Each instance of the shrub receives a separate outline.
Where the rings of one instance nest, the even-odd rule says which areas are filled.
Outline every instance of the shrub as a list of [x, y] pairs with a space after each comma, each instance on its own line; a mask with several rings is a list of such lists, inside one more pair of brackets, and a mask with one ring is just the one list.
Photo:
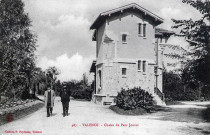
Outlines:
[[190, 81], [184, 82], [185, 77], [184, 79], [182, 75], [180, 78], [180, 75], [172, 72], [168, 72], [164, 71], [163, 76], [163, 92], [165, 95], [166, 102], [167, 101], [189, 101], [198, 100], [199, 98], [199, 88], [197, 83], [195, 82], [188, 82]]
[[92, 92], [93, 90], [87, 87], [88, 88], [86, 88], [83, 90], [76, 90], [72, 91], [71, 96], [75, 99], [85, 99], [89, 101], [90, 101], [92, 96]]
[[207, 121], [208, 122], [210, 122], [210, 106], [208, 107], [206, 107], [208, 108], [202, 111], [202, 115], [203, 119]]
[[31, 99], [31, 95], [30, 95], [29, 91], [26, 90], [22, 92], [21, 97], [22, 100]]
[[210, 100], [210, 85], [207, 85], [203, 87], [202, 90], [202, 95], [201, 95], [204, 99], [205, 100]]
[[117, 97], [115, 99], [116, 105], [120, 108], [125, 109], [123, 110], [128, 110], [135, 109], [139, 107], [146, 108], [149, 106], [153, 106], [154, 105], [153, 96], [146, 91], [140, 88], [132, 88], [134, 89], [126, 90], [122, 89], [122, 91], [118, 93]]

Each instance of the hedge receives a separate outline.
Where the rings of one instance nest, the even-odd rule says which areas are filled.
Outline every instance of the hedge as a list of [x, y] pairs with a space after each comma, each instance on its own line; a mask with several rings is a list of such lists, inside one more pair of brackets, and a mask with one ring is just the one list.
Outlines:
[[89, 101], [91, 100], [92, 96], [92, 94], [93, 90], [91, 88], [87, 87], [87, 88], [79, 90], [75, 90], [71, 92], [71, 96], [75, 99], [85, 99]]

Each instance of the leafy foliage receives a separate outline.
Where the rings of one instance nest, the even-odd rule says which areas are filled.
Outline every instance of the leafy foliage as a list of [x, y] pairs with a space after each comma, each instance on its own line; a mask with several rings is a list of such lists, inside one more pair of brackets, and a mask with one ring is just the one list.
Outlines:
[[31, 21], [28, 16], [24, 11], [24, 3], [20, 0], [1, 0], [0, 3], [0, 60], [0, 93], [4, 93], [4, 95], [11, 97], [15, 97], [21, 95], [21, 93], [26, 87], [30, 87], [31, 82], [34, 74], [35, 64], [35, 56], [34, 52], [36, 49], [36, 37], [34, 33], [30, 29], [31, 25]]
[[75, 99], [85, 99], [89, 101], [90, 101], [92, 97], [92, 94], [93, 90], [89, 87], [87, 87], [82, 89], [76, 90], [74, 90], [71, 94], [71, 96]]
[[210, 100], [210, 93], [209, 89], [210, 91], [210, 86], [204, 86], [202, 89], [201, 95], [204, 99], [205, 100]]
[[48, 86], [49, 84], [54, 90], [53, 86], [55, 86], [55, 84], [57, 77], [56, 76], [60, 74], [58, 69], [54, 66], [51, 67], [47, 68], [49, 69], [46, 69], [45, 73], [46, 71], [47, 81]]
[[55, 94], [58, 95], [59, 95], [63, 87], [63, 86], [60, 81], [61, 80], [57, 80], [55, 83], [55, 87], [54, 91], [55, 89]]
[[0, 77], [1, 75], [0, 82], [0, 95], [4, 95], [7, 99], [14, 98], [20, 98], [25, 99], [31, 97], [35, 97], [35, 92], [37, 89], [40, 94], [45, 88], [46, 90], [47, 78], [49, 81], [49, 78], [55, 82], [57, 73], [55, 67], [50, 67], [46, 75], [40, 68], [36, 67], [35, 63], [36, 55], [35, 57], [36, 45], [36, 35], [32, 32], [31, 27], [31, 21], [27, 13], [24, 12], [24, 3], [20, 0], [1, 0], [0, 3]]
[[197, 9], [202, 15], [202, 18], [196, 21], [191, 20], [193, 19], [185, 20], [178, 20], [172, 19], [172, 21], [176, 24], [171, 28], [179, 28], [181, 29], [179, 34], [175, 34], [178, 36], [185, 37], [186, 40], [189, 44], [191, 48], [191, 52], [186, 55], [191, 56], [192, 60], [188, 62], [187, 66], [186, 64], [186, 69], [190, 69], [187, 71], [192, 73], [190, 74], [193, 74], [193, 78], [190, 78], [198, 81], [204, 85], [210, 85], [210, 70], [208, 70], [210, 66], [210, 26], [206, 24], [210, 22], [210, 2], [209, 0], [205, 1], [197, 0], [198, 1], [190, 0], [182, 0], [183, 3], [186, 3]]
[[139, 107], [146, 108], [146, 107], [154, 105], [153, 96], [151, 94], [144, 90], [140, 88], [132, 88], [134, 89], [126, 90], [122, 89], [122, 91], [118, 93], [117, 97], [115, 99], [116, 105], [121, 108], [125, 110], [129, 110], [138, 108]]
[[83, 74], [82, 80], [78, 81], [77, 80], [73, 80], [66, 82], [67, 89], [70, 90], [71, 94], [72, 97], [76, 99], [84, 99], [90, 101], [92, 97], [92, 94], [93, 90], [88, 83], [88, 79], [86, 75], [87, 74]]
[[199, 91], [197, 90], [199, 86], [200, 85], [196, 82], [193, 82], [193, 80], [189, 81], [190, 79], [188, 78], [190, 78], [189, 74], [185, 73], [185, 76], [181, 76], [178, 74], [173, 73], [175, 72], [168, 72], [164, 71], [163, 74], [163, 84], [165, 97], [166, 101], [182, 101], [180, 100], [190, 101], [199, 99], [200, 95]]
[[73, 91], [71, 94], [71, 96], [75, 99], [85, 99], [89, 101], [91, 100], [92, 95], [92, 91], [88, 90], [76, 90], [78, 91]]

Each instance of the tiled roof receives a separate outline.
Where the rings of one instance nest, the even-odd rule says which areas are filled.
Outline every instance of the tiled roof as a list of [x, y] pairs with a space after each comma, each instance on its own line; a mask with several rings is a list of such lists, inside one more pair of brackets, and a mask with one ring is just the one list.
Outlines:
[[155, 31], [155, 33], [162, 33], [175, 34], [173, 33], [175, 32], [171, 31], [164, 29], [160, 28], [156, 28]]
[[155, 34], [156, 38], [158, 36], [169, 36], [175, 34], [175, 32], [164, 29], [160, 28], [156, 28], [155, 30]]

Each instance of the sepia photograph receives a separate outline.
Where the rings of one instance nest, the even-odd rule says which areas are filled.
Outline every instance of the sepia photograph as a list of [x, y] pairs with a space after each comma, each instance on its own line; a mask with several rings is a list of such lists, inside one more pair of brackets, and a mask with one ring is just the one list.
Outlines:
[[0, 0], [0, 135], [210, 135], [210, 0], [205, 0], [78, 0]]

